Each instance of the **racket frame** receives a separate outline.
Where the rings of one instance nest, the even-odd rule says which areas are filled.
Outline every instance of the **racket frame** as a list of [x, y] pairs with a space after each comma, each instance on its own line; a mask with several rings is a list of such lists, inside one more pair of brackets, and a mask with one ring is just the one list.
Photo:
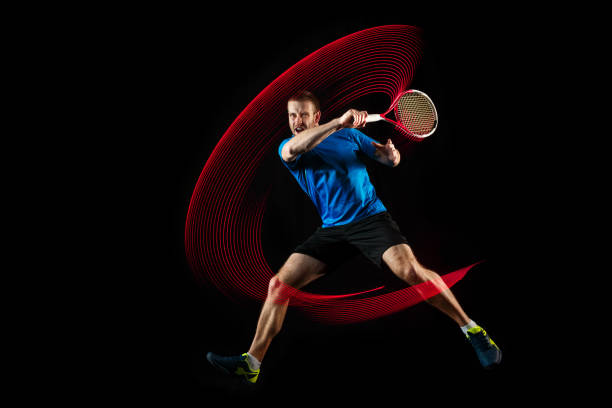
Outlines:
[[[383, 120], [393, 124], [401, 131], [407, 134], [411, 138], [418, 140], [422, 140], [434, 133], [437, 128], [438, 122], [438, 114], [435, 105], [429, 96], [423, 92], [418, 90], [410, 89], [399, 94], [394, 100], [387, 111], [381, 114], [367, 114], [366, 123], [374, 122]], [[417, 93], [427, 98], [431, 105], [435, 116], [433, 129], [426, 134], [422, 135], [417, 135], [411, 132], [400, 122], [386, 117], [386, 115], [393, 111], [396, 118], [399, 118], [397, 110], [399, 99], [407, 93]]]

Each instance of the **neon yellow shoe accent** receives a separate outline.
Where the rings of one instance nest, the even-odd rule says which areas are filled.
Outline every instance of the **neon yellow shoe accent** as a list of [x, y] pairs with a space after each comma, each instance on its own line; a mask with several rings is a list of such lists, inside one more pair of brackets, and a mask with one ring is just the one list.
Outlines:
[[247, 355], [245, 352], [242, 356], [247, 366], [249, 371], [246, 370], [242, 367], [238, 367], [234, 373], [241, 376], [245, 376], [245, 379], [250, 382], [254, 384], [257, 380], [261, 369], [253, 370], [251, 367], [248, 360]]
[[235, 374], [242, 376], [246, 376], [245, 377], [246, 380], [252, 383], [256, 383], [259, 374], [259, 370], [253, 371], [248, 371], [244, 370], [241, 366], [235, 372]]
[[[481, 332], [487, 337], [489, 341], [493, 346], [499, 350], [499, 348], [492, 340], [487, 334], [485, 330], [481, 327], [480, 326], [476, 326], [476, 327], [468, 329], [468, 333], [476, 335], [474, 334]], [[468, 337], [469, 338], [470, 337], [466, 335], [466, 337]]]

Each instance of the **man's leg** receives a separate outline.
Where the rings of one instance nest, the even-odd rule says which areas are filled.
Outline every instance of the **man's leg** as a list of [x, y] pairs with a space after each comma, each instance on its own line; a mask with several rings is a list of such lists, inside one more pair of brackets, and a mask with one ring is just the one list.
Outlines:
[[326, 264], [310, 256], [299, 253], [292, 253], [276, 275], [270, 280], [267, 297], [262, 308], [258, 322], [256, 332], [249, 352], [236, 356], [223, 357], [210, 352], [207, 355], [208, 361], [214, 366], [225, 373], [242, 378], [251, 384], [256, 382], [260, 372], [259, 365], [263, 359], [273, 339], [279, 332], [285, 317], [290, 298], [293, 290], [301, 288], [324, 274], [327, 267]]
[[281, 268], [275, 277], [271, 279], [266, 300], [261, 311], [253, 341], [248, 353], [262, 361], [273, 338], [280, 332], [288, 306], [292, 288], [299, 289], [323, 275], [326, 268], [326, 264], [308, 255], [297, 253], [293, 253]]
[[428, 281], [432, 281], [440, 290], [439, 294], [429, 298], [427, 302], [447, 315], [452, 319], [460, 326], [464, 326], [471, 321], [459, 304], [457, 300], [438, 274], [422, 266], [417, 260], [414, 254], [409, 246], [405, 244], [400, 244], [391, 247], [383, 253], [383, 260], [395, 275], [409, 284], [414, 285]]
[[500, 363], [502, 355], [501, 350], [491, 339], [483, 328], [475, 324], [466, 314], [446, 284], [438, 274], [422, 266], [416, 259], [410, 247], [406, 244], [398, 244], [387, 249], [383, 254], [383, 260], [396, 275], [411, 285], [415, 285], [427, 281], [432, 281], [439, 288], [440, 293], [427, 299], [427, 302], [446, 314], [458, 324], [475, 350], [481, 365], [489, 370]]

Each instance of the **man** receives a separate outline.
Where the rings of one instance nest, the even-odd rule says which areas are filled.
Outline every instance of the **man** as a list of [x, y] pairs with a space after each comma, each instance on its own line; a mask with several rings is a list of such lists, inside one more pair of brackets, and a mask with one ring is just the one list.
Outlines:
[[381, 268], [383, 261], [391, 271], [410, 285], [432, 280], [441, 292], [426, 301], [455, 321], [473, 346], [483, 367], [491, 368], [500, 363], [502, 353], [484, 330], [468, 317], [438, 274], [422, 266], [417, 260], [406, 240], [378, 197], [371, 183], [365, 165], [355, 153], [359, 151], [385, 165], [395, 167], [400, 163], [400, 155], [389, 138], [386, 144], [379, 144], [358, 130], [366, 125], [367, 112], [350, 109], [341, 116], [323, 124], [319, 123], [321, 116], [319, 101], [312, 93], [304, 91], [288, 100], [289, 123], [293, 136], [281, 142], [278, 152], [283, 162], [315, 205], [323, 223], [312, 236], [298, 246], [270, 282], [267, 297], [262, 308], [254, 338], [249, 351], [238, 356], [223, 357], [208, 352], [207, 358], [215, 367], [233, 376], [238, 376], [251, 383], [257, 382], [261, 363], [272, 340], [280, 331], [288, 307], [291, 289], [299, 289], [320, 277], [360, 251], [366, 257]]

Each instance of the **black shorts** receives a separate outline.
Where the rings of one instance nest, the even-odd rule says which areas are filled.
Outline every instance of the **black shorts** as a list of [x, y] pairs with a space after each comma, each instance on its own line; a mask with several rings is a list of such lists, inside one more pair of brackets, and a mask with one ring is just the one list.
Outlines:
[[408, 242], [402, 234], [398, 226], [387, 211], [385, 211], [348, 224], [324, 228], [320, 227], [304, 242], [296, 247], [295, 252], [311, 256], [325, 263], [332, 269], [360, 253], [380, 268], [383, 262], [382, 255], [389, 247]]

